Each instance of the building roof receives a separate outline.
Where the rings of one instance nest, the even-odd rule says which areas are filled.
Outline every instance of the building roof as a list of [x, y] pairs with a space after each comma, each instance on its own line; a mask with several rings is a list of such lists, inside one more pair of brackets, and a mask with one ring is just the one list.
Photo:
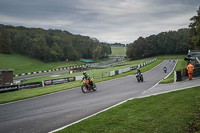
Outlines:
[[82, 59], [80, 60], [86, 63], [91, 63], [95, 62], [91, 59]]

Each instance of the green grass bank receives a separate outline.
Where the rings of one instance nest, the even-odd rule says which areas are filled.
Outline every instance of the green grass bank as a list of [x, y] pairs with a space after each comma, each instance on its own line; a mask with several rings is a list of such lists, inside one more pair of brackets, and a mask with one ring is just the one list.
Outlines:
[[111, 48], [112, 54], [111, 52], [111, 56], [126, 56], [126, 53], [127, 47], [122, 47], [112, 46]]
[[137, 99], [132, 100], [94, 116], [78, 123], [58, 132], [59, 133], [68, 133], [66, 132], [75, 133], [108, 133], [155, 133], [153, 132], [160, 133], [178, 133], [191, 132], [200, 131], [200, 125], [199, 121], [200, 115], [200, 90], [199, 92], [200, 87], [193, 88], [169, 93], [145, 98]]

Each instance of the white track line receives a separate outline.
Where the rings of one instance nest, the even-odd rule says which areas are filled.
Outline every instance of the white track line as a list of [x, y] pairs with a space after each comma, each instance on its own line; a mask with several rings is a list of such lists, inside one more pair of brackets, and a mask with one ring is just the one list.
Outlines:
[[[67, 125], [62, 127], [49, 132], [49, 133], [53, 133], [58, 131], [63, 130], [63, 129], [75, 124], [80, 122], [91, 117], [103, 112], [108, 110], [112, 108], [122, 104], [130, 100], [136, 99], [139, 98], [149, 97], [149, 96], [161, 94], [170, 92], [171, 91], [167, 91], [165, 92], [157, 93], [150, 95], [143, 96], [130, 98], [114, 105], [107, 108], [91, 115], [81, 119], [77, 121], [71, 123]], [[160, 81], [162, 81], [161, 79], [159, 82], [152, 87], [151, 88], [155, 87]], [[173, 72], [174, 69], [176, 65], [176, 63], [172, 71], [170, 72]], [[173, 91], [182, 90], [180, 89], [175, 89], [177, 90], [173, 90]], [[171, 73], [170, 73], [165, 77], [168, 77]], [[155, 66], [154, 68], [158, 66], [159, 65]], [[147, 92], [145, 91], [141, 93]], [[160, 65], [162, 62], [159, 64]]]
[[107, 108], [96, 113], [84, 118], [74, 122], [62, 127], [55, 130], [49, 132], [49, 133], [53, 133], [58, 131], [63, 130], [63, 129], [75, 124], [80, 122], [91, 117], [101, 113], [110, 109], [117, 106], [122, 104], [130, 100], [132, 100], [142, 98], [153, 96], [166, 93], [177, 91], [181, 90], [195, 87], [200, 86], [198, 85], [194, 85], [196, 86], [191, 86], [177, 89], [173, 90], [167, 91], [162, 92], [148, 95], [136, 97], [130, 98], [114, 105]]

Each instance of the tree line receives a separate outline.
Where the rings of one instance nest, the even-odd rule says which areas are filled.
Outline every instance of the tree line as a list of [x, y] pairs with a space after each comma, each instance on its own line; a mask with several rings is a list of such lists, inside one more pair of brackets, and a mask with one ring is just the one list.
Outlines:
[[127, 57], [128, 57], [132, 59], [140, 59], [145, 57], [149, 57], [158, 55], [175, 54], [187, 54], [188, 50], [200, 50], [200, 6], [197, 12], [197, 16], [194, 16], [189, 20], [192, 21], [189, 25], [189, 28], [180, 29], [177, 31], [172, 31], [159, 33], [158, 35], [152, 35], [146, 38], [140, 37], [135, 41], [132, 43], [128, 45], [127, 52], [126, 51]]
[[177, 31], [162, 32], [157, 35], [152, 35], [146, 38], [140, 37], [135, 41], [132, 44], [128, 45], [127, 51], [126, 53], [128, 58], [134, 59], [138, 59], [155, 56], [160, 55], [179, 54], [186, 54], [188, 50], [187, 41], [188, 39], [189, 29], [180, 29]]
[[12, 53], [16, 53], [20, 54], [41, 60], [47, 62], [55, 61], [59, 61], [72, 60], [70, 61], [78, 60], [82, 58], [89, 59], [94, 59], [94, 60], [106, 57], [110, 54], [111, 54], [111, 48], [109, 44], [100, 42], [96, 39], [88, 37], [89, 36], [73, 35], [67, 31], [48, 29], [50, 30], [46, 30], [39, 28], [28, 28], [21, 26], [16, 27], [8, 25], [2, 25], [1, 23], [0, 28], [0, 53], [5, 53], [7, 54]]
[[126, 45], [121, 43], [116, 43], [118, 42], [110, 44], [109, 43], [110, 46], [121, 47], [126, 47]]

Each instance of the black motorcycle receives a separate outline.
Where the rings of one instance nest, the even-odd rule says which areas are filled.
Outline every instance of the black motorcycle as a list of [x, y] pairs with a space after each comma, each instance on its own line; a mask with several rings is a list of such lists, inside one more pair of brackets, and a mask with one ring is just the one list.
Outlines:
[[136, 78], [138, 82], [143, 82], [143, 75], [140, 73], [136, 73]]

